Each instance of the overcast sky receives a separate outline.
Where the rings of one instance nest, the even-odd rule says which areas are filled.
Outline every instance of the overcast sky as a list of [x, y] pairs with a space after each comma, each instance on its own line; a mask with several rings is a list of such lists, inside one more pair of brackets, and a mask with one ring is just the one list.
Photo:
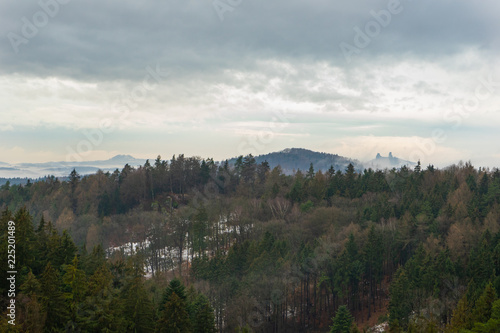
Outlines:
[[158, 154], [167, 159], [178, 153], [223, 159], [250, 153], [257, 155], [292, 147], [300, 147], [367, 160], [379, 153], [441, 166], [469, 159], [476, 166], [500, 167], [500, 2], [496, 0], [351, 1], [303, 0], [148, 0], [142, 1], [50, 0], [32, 1], [2, 0], [0, 4], [0, 160], [8, 163], [81, 159], [85, 160], [106, 159], [118, 154], [130, 154], [139, 158], [155, 158]]

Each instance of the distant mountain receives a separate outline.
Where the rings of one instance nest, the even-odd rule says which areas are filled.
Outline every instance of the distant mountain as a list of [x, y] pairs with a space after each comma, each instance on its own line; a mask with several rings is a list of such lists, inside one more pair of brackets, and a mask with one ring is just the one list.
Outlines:
[[[255, 158], [258, 164], [265, 161], [269, 163], [271, 169], [279, 165], [280, 165], [285, 174], [290, 174], [297, 170], [307, 171], [312, 163], [315, 171], [322, 170], [323, 172], [328, 170], [332, 165], [335, 170], [339, 170], [344, 171], [351, 162], [358, 171], [363, 169], [363, 165], [359, 161], [334, 154], [313, 151], [301, 148], [289, 148], [281, 151], [257, 156]], [[232, 158], [229, 163], [234, 165], [236, 158]]]
[[[330, 169], [331, 165], [336, 170], [345, 171], [350, 162], [358, 172], [368, 168], [376, 169], [395, 168], [399, 168], [404, 165], [411, 166], [417, 165], [416, 163], [397, 158], [390, 153], [388, 157], [382, 157], [379, 153], [374, 160], [363, 163], [355, 159], [322, 152], [317, 152], [301, 148], [290, 148], [280, 151], [254, 157], [259, 165], [262, 162], [267, 161], [272, 169], [273, 168], [280, 165], [285, 174], [291, 174], [295, 171], [299, 170], [307, 172], [312, 162], [315, 171], [321, 170], [324, 172]], [[130, 155], [117, 155], [107, 160], [88, 161], [76, 162], [65, 162], [24, 163], [12, 165], [7, 163], [0, 162], [0, 177], [5, 178], [0, 181], [0, 185], [8, 180], [12, 183], [26, 181], [18, 179], [27, 177], [33, 179], [41, 178], [51, 175], [58, 177], [67, 177], [74, 168], [81, 175], [93, 174], [99, 170], [106, 172], [112, 172], [116, 169], [120, 170], [127, 164], [133, 167], [144, 165], [146, 161], [145, 159], [138, 159]], [[232, 166], [236, 162], [236, 158], [229, 159], [229, 162]]]
[[365, 163], [365, 168], [380, 169], [382, 170], [385, 169], [399, 168], [405, 165], [408, 166], [415, 166], [417, 163], [398, 158], [393, 156], [391, 152], [390, 152], [388, 157], [384, 157], [379, 153], [377, 153], [376, 158]]
[[120, 166], [121, 169], [126, 163], [132, 166], [143, 165], [146, 160], [141, 159], [137, 159], [130, 155], [117, 155], [107, 160], [83, 161], [73, 161], [69, 162], [65, 161], [54, 162], [34, 163], [22, 163], [16, 166], [23, 168], [30, 168], [34, 167], [41, 168], [56, 168], [72, 166], [91, 166], [95, 167], [104, 166]]
[[19, 185], [19, 184], [23, 185], [27, 184], [28, 180], [28, 179], [32, 180], [29, 178], [20, 178], [16, 177], [17, 178], [0, 178], [0, 186], [4, 186], [8, 181], [10, 185]]
[[125, 164], [134, 165], [142, 165], [144, 164], [146, 160], [134, 158], [133, 156], [129, 155], [117, 155], [108, 160], [102, 161], [97, 161], [95, 162], [108, 163], [113, 163], [115, 164], [120, 163], [124, 166]]
[[23, 163], [12, 165], [6, 163], [2, 163], [0, 169], [0, 177], [10, 178], [23, 177], [27, 177], [34, 178], [43, 177], [47, 175], [53, 175], [59, 177], [68, 176], [70, 172], [74, 169], [81, 175], [91, 174], [97, 172], [99, 169], [105, 172], [109, 171], [111, 172], [118, 168], [121, 170], [125, 164], [136, 167], [145, 163], [146, 159], [137, 159], [130, 155], [117, 155], [107, 160], [85, 161], [66, 162], [68, 161], [36, 163]]

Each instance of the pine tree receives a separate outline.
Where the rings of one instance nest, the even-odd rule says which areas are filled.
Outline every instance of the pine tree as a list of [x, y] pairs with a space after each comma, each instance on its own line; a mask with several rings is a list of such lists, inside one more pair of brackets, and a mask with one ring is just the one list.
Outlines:
[[473, 332], [484, 333], [496, 333], [500, 332], [500, 300], [498, 300], [493, 303], [492, 310], [492, 314], [490, 319], [485, 323], [477, 323], [474, 325]]
[[30, 271], [27, 276], [25, 282], [20, 286], [21, 294], [27, 296], [29, 300], [23, 304], [23, 312], [24, 312], [22, 317], [24, 322], [22, 326], [24, 331], [29, 332], [42, 332], [45, 324], [46, 318], [46, 313], [43, 309], [39, 301], [39, 296], [41, 293], [41, 286], [39, 282], [36, 278], [34, 274]]
[[349, 311], [345, 305], [339, 307], [335, 316], [333, 319], [333, 324], [330, 328], [330, 333], [349, 333], [351, 329], [351, 327], [353, 323], [353, 318]]
[[492, 305], [496, 298], [496, 292], [493, 286], [490, 281], [485, 288], [482, 294], [476, 303], [474, 309], [472, 313], [472, 321], [475, 323], [479, 322], [480, 323], [485, 323], [491, 317], [492, 309]]
[[493, 303], [492, 307], [492, 311], [491, 318], [485, 323], [475, 323], [472, 332], [483, 333], [496, 333], [500, 332], [500, 300], [498, 300]]
[[256, 161], [252, 154], [248, 154], [250, 155], [245, 156], [242, 163], [241, 174], [242, 177], [245, 183], [249, 184], [253, 183], [255, 179], [256, 167]]
[[447, 328], [447, 332], [452, 333], [457, 333], [461, 330], [469, 327], [470, 323], [470, 310], [469, 305], [467, 299], [467, 294], [465, 293], [463, 297], [459, 301], [456, 307], [453, 312], [450, 324]]
[[58, 266], [66, 264], [66, 265], [71, 264], [77, 252], [77, 248], [67, 230], [64, 230], [62, 235], [59, 239], [60, 241], [53, 253], [54, 259], [54, 265]]
[[365, 276], [367, 277], [369, 284], [369, 297], [372, 298], [368, 300], [368, 304], [369, 316], [371, 316], [371, 303], [375, 304], [375, 299], [377, 292], [377, 284], [381, 282], [383, 274], [383, 247], [382, 242], [379, 236], [376, 232], [373, 224], [369, 230], [368, 239], [363, 250], [364, 254], [365, 268]]
[[207, 298], [204, 295], [200, 294], [194, 303], [195, 314], [193, 323], [193, 333], [215, 333], [216, 331], [214, 313], [213, 309], [210, 305]]
[[389, 311], [391, 327], [397, 319], [398, 326], [403, 326], [407, 324], [409, 316], [413, 308], [412, 299], [409, 297], [410, 293], [410, 282], [407, 275], [406, 271], [401, 267], [396, 273], [396, 277], [392, 283], [390, 287], [390, 292]]
[[144, 288], [141, 277], [134, 277], [131, 282], [124, 286], [124, 290], [122, 291], [122, 295], [124, 302], [124, 308], [123, 315], [128, 321], [128, 330], [135, 332], [152, 332], [154, 324], [153, 319], [153, 306], [147, 295], [146, 291]]
[[308, 171], [306, 175], [306, 179], [307, 181], [311, 181], [314, 177], [315, 176], [315, 172], [314, 168], [313, 163], [310, 163], [310, 166]]
[[78, 202], [77, 201], [76, 190], [80, 179], [80, 175], [77, 173], [76, 169], [73, 169], [69, 176], [70, 180], [70, 194], [72, 210], [75, 215], [77, 211], [77, 206]]
[[71, 314], [73, 322], [77, 321], [76, 315], [77, 309], [78, 304], [84, 300], [87, 284], [86, 277], [84, 271], [79, 269], [78, 266], [79, 264], [77, 255], [75, 256], [71, 265], [67, 265], [65, 270], [66, 272], [63, 277], [63, 281], [69, 289], [71, 291], [65, 294], [68, 305], [69, 304], [68, 308]]
[[40, 280], [42, 297], [41, 300], [42, 308], [47, 314], [47, 320], [45, 329], [49, 331], [63, 328], [69, 318], [67, 307], [65, 303], [65, 299], [61, 290], [61, 284], [59, 274], [49, 261], [44, 271]]
[[303, 177], [299, 170], [296, 175], [294, 184], [293, 184], [291, 189], [289, 193], [288, 194], [288, 198], [294, 202], [299, 202], [299, 203], [304, 199], [305, 195], [303, 187]]
[[112, 287], [112, 283], [113, 277], [107, 265], [103, 265], [97, 269], [93, 275], [89, 277], [88, 281], [87, 296], [85, 300], [81, 305], [79, 309], [79, 316], [78, 320], [79, 326], [83, 331], [92, 332], [121, 332], [126, 331], [126, 322], [123, 314], [124, 302], [116, 297], [115, 292]]
[[90, 254], [82, 258], [82, 266], [87, 275], [93, 275], [96, 271], [98, 269], [103, 266], [106, 262], [106, 258], [104, 250], [101, 244], [95, 246]]
[[173, 278], [170, 282], [168, 286], [163, 295], [161, 305], [160, 303], [160, 308], [162, 311], [165, 305], [170, 299], [171, 295], [174, 293], [184, 301], [186, 301], [187, 295], [186, 297], [185, 287], [182, 283], [178, 278]]
[[186, 307], [185, 301], [174, 292], [172, 292], [166, 305], [158, 323], [158, 328], [157, 332], [164, 333], [186, 333], [191, 332], [191, 324], [189, 320], [189, 316]]
[[33, 251], [34, 247], [35, 235], [31, 216], [25, 206], [16, 213], [14, 218], [15, 224], [16, 250], [16, 262], [18, 269], [24, 266], [30, 267], [35, 260]]
[[349, 163], [349, 164], [346, 170], [345, 177], [345, 183], [346, 187], [345, 192], [345, 196], [352, 198], [356, 197], [357, 195], [356, 182], [356, 176], [355, 169], [352, 163]]
[[143, 280], [144, 272], [143, 267], [143, 260], [138, 256], [133, 256], [127, 260], [126, 270], [125, 283], [121, 291], [121, 296], [124, 306], [123, 314], [128, 322], [128, 329], [137, 332], [149, 332], [153, 331], [154, 322], [153, 319], [153, 306], [144, 287]]

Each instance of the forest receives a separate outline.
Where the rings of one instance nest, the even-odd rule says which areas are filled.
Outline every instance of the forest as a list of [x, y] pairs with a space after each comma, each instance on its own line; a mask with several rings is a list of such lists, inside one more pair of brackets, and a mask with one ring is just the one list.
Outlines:
[[418, 164], [413, 168], [357, 171], [351, 163], [345, 170], [316, 170], [312, 163], [308, 169], [285, 174], [279, 166], [271, 169], [266, 161], [258, 163], [252, 155], [240, 156], [233, 164], [181, 155], [164, 160], [160, 157], [139, 167], [124, 166], [122, 170], [81, 176], [74, 170], [65, 181], [52, 177], [22, 185], [3, 184], [0, 188], [1, 230], [0, 261], [7, 263], [9, 221], [15, 222], [17, 275], [16, 290], [16, 326], [7, 324], [8, 284], [6, 269], [0, 272], [2, 317], [0, 323], [1, 331], [24, 332], [352, 332], [375, 331], [402, 332], [500, 332], [500, 170], [478, 169], [467, 162], [441, 169]]

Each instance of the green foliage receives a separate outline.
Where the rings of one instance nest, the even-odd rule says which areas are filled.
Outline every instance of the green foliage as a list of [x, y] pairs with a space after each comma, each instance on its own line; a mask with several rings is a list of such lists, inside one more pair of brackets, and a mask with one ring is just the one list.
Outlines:
[[409, 280], [407, 274], [403, 268], [401, 268], [395, 273], [395, 278], [390, 288], [390, 302], [389, 306], [390, 314], [390, 320], [391, 326], [398, 326], [401, 324], [406, 325], [408, 322], [409, 316], [413, 308], [413, 303], [409, 295], [410, 295], [411, 285]]
[[173, 333], [184, 333], [191, 332], [191, 326], [186, 306], [185, 301], [174, 292], [172, 292], [165, 305], [165, 307], [158, 323], [158, 332]]
[[499, 332], [500, 330], [500, 300], [496, 300], [492, 305], [491, 317], [489, 318], [487, 322], [478, 322], [474, 323], [474, 328], [473, 326], [472, 332], [485, 333], [490, 333]]
[[64, 326], [69, 319], [69, 313], [66, 304], [66, 299], [61, 289], [62, 289], [59, 272], [54, 268], [49, 261], [40, 279], [41, 291], [41, 303], [43, 311], [46, 313], [47, 319], [45, 328], [50, 331]]
[[353, 318], [349, 311], [345, 305], [339, 307], [333, 319], [333, 323], [331, 327], [330, 328], [330, 333], [347, 333], [351, 332], [351, 328], [353, 323]]
[[313, 208], [314, 204], [311, 200], [308, 200], [308, 201], [300, 205], [300, 208], [302, 212], [307, 212], [309, 211]]
[[194, 313], [195, 311], [194, 319], [192, 322], [193, 329], [193, 333], [215, 333], [216, 331], [214, 313], [213, 309], [207, 299], [204, 295], [200, 294], [197, 298], [194, 303]]
[[[101, 247], [97, 245], [89, 255], [84, 249], [78, 254], [71, 238], [67, 232], [60, 234], [53, 228], [51, 223], [42, 219], [36, 231], [27, 223], [33, 220], [26, 210], [21, 210], [13, 216], [7, 209], [0, 220], [2, 228], [7, 228], [6, 221], [14, 220], [19, 228], [21, 242], [29, 251], [21, 251], [22, 262], [17, 265], [19, 286], [16, 299], [17, 326], [9, 325], [2, 320], [0, 327], [1, 332], [68, 332], [153, 332], [157, 313], [149, 291], [144, 284], [143, 260], [137, 256], [129, 258], [125, 263], [116, 262], [112, 266], [107, 260]], [[215, 332], [215, 322], [212, 308], [207, 298], [193, 290], [193, 299], [191, 303], [193, 328], [197, 332]], [[183, 285], [178, 280], [173, 280], [165, 294], [176, 295], [176, 292], [183, 296], [182, 303], [186, 298]], [[39, 266], [46, 261], [45, 265], [41, 270]], [[73, 254], [72, 260], [67, 258]], [[7, 318], [4, 314], [1, 319]], [[38, 255], [42, 256], [38, 261]]]
[[492, 284], [488, 283], [485, 288], [481, 296], [477, 301], [474, 309], [472, 313], [472, 321], [476, 323], [484, 323], [490, 318], [491, 318], [493, 302], [496, 300], [496, 292]]
[[170, 281], [168, 286], [163, 295], [162, 301], [160, 305], [161, 308], [165, 307], [164, 306], [168, 301], [172, 295], [174, 293], [184, 301], [186, 300], [186, 297], [185, 288], [181, 281], [177, 278], [175, 278]]
[[[451, 331], [469, 330], [486, 331], [495, 329], [493, 288], [500, 289], [500, 252], [499, 215], [500, 171], [475, 170], [469, 163], [441, 170], [431, 167], [402, 168], [385, 171], [359, 170], [353, 165], [328, 162], [329, 171], [320, 163], [301, 162], [306, 173], [274, 168], [271, 172], [267, 163], [257, 163], [253, 156], [240, 156], [233, 167], [229, 162], [218, 165], [212, 160], [178, 155], [169, 160], [156, 159], [154, 163], [135, 168], [127, 165], [121, 170], [80, 177], [74, 172], [66, 182], [50, 177], [26, 186], [9, 184], [0, 188], [0, 205], [6, 208], [0, 219], [0, 260], [7, 261], [7, 222], [16, 220], [16, 257], [19, 267], [20, 318], [30, 318], [31, 324], [23, 323], [23, 329], [35, 330], [48, 324], [53, 331], [77, 330], [95, 332], [152, 331], [151, 323], [157, 323], [174, 292], [184, 302], [191, 330], [200, 330], [203, 325], [196, 322], [217, 322], [217, 329], [231, 331], [246, 327], [256, 331], [321, 331], [339, 304], [348, 304], [353, 314], [364, 320], [378, 312], [389, 297], [388, 317], [391, 330], [441, 331], [449, 321]], [[148, 239], [145, 246], [129, 260], [126, 254], [114, 254], [110, 262], [106, 257], [109, 247]], [[179, 280], [165, 289], [162, 283], [173, 274], [204, 290], [208, 298], [201, 302], [196, 292], [184, 290]], [[8, 287], [5, 271], [0, 271], [0, 288], [4, 296]], [[172, 246], [189, 253], [190, 258], [174, 258]], [[144, 265], [155, 270], [152, 278], [144, 279]], [[32, 217], [23, 206], [30, 207]]]
[[71, 318], [76, 323], [76, 313], [78, 305], [84, 300], [86, 292], [87, 284], [85, 273], [84, 271], [78, 268], [78, 259], [76, 255], [71, 265], [66, 265], [65, 273], [62, 279], [68, 290], [64, 295], [67, 303]]
[[470, 326], [471, 318], [470, 312], [470, 308], [467, 299], [467, 294], [466, 293], [459, 301], [456, 308], [454, 310], [451, 319], [451, 321], [447, 328], [447, 332], [454, 333], [459, 332], [464, 329]]

